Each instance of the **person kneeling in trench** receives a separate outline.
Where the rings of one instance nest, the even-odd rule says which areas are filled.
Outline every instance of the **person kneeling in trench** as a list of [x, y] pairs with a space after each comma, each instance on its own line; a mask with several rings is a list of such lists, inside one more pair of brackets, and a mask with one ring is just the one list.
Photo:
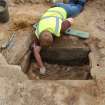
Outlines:
[[81, 11], [83, 11], [86, 1], [87, 0], [69, 0], [68, 4], [61, 3], [57, 3], [51, 8], [47, 10], [41, 18], [37, 25], [35, 32], [36, 39], [32, 45], [33, 50], [36, 61], [40, 71], [41, 72], [39, 73], [44, 75], [46, 73], [46, 69], [42, 61], [40, 54], [41, 49], [44, 47], [48, 47], [52, 45], [54, 41], [54, 37], [58, 37], [58, 38], [62, 36], [63, 32], [64, 34], [66, 30], [70, 27], [71, 27], [71, 26], [73, 22], [73, 18], [77, 16]]

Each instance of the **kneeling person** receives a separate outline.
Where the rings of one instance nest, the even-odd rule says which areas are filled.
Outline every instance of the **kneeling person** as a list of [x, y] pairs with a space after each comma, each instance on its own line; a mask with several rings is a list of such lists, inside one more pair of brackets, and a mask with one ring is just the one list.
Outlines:
[[34, 42], [32, 46], [33, 46], [33, 50], [34, 54], [35, 57], [40, 70], [41, 75], [42, 74], [45, 74], [46, 70], [46, 69], [43, 63], [40, 55], [40, 51], [42, 47], [48, 47], [52, 45], [54, 40], [54, 37], [59, 37], [57, 38], [61, 37], [61, 33], [63, 33], [72, 25], [73, 21], [73, 17], [77, 16], [83, 9], [84, 8], [85, 0], [79, 0], [75, 2], [75, 0], [70, 0], [68, 4], [60, 3], [55, 4], [55, 6], [49, 9], [45, 13], [41, 18], [38, 24], [37, 25], [35, 33], [37, 39], [38, 40]]

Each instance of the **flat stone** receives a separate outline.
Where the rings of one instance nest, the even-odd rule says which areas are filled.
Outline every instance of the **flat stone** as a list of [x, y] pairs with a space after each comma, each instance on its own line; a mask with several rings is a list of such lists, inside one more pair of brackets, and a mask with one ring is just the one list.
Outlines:
[[[90, 46], [91, 50], [91, 53], [89, 55], [89, 59], [90, 63], [91, 71], [90, 70], [92, 78], [97, 79], [95, 80], [99, 80], [105, 76], [105, 65], [104, 60], [105, 62], [104, 57], [102, 53], [99, 53], [94, 45], [92, 45]], [[103, 53], [104, 50], [100, 50], [100, 52], [102, 51]]]
[[8, 64], [4, 56], [0, 53], [0, 65], [8, 65]]
[[4, 33], [2, 31], [0, 34], [0, 41], [4, 39], [5, 37]]
[[16, 65], [21, 63], [21, 60], [30, 49], [30, 46], [32, 42], [32, 33], [29, 31], [25, 31], [23, 30], [21, 31], [22, 30], [16, 32], [16, 36], [13, 44], [11, 48], [7, 48], [7, 49], [2, 51], [2, 53], [5, 57], [7, 61], [9, 64], [13, 64]]
[[20, 82], [27, 80], [28, 80], [27, 76], [23, 73], [20, 66], [10, 65], [1, 65], [0, 68], [0, 77], [4, 78], [8, 78], [8, 80], [12, 80]]
[[30, 60], [31, 52], [30, 50], [22, 59], [21, 64], [22, 71], [25, 73], [27, 73], [30, 65], [30, 62], [31, 58]]
[[53, 47], [48, 48], [44, 49], [43, 48], [41, 53], [43, 60], [44, 60], [51, 63], [56, 63], [61, 64], [61, 63], [65, 64], [76, 65], [81, 65], [87, 62], [88, 58], [88, 56], [90, 49], [86, 46], [85, 46], [83, 42], [79, 40], [74, 41], [72, 40], [57, 40], [53, 46]]

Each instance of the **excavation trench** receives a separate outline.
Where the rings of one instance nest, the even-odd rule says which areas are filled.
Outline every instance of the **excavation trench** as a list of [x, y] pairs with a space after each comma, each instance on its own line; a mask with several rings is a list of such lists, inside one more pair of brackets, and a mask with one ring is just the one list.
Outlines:
[[[89, 58], [88, 56], [90, 52], [90, 49], [87, 44], [86, 46], [85, 40], [81, 39], [68, 39], [70, 38], [59, 39], [57, 38], [54, 43], [52, 47], [48, 48], [43, 48], [41, 52], [41, 55], [44, 62], [45, 66], [47, 69], [46, 75], [40, 75], [39, 70], [36, 66], [35, 60], [33, 56], [32, 50], [30, 50], [30, 45], [32, 44], [33, 36], [32, 29], [30, 28], [23, 28], [20, 30], [22, 24], [20, 23], [24, 23], [23, 21], [19, 21], [19, 23], [16, 21], [17, 24], [12, 24], [13, 29], [18, 29], [14, 31], [16, 31], [15, 42], [11, 48], [2, 51], [3, 54], [7, 60], [8, 63], [10, 64], [17, 65], [21, 65], [22, 69], [22, 71], [26, 73], [26, 74], [29, 78], [30, 79], [37, 80], [35, 79], [53, 80], [87, 80], [92, 79], [91, 75], [90, 74], [90, 65]], [[28, 27], [26, 24], [25, 27]]]
[[[22, 66], [22, 70], [28, 75], [29, 79], [34, 79], [34, 80], [38, 79], [53, 80], [87, 80], [92, 79], [91, 75], [90, 74], [90, 65], [89, 58], [88, 56], [90, 52], [90, 48], [86, 45], [84, 44], [84, 40], [69, 40], [69, 39], [61, 41], [62, 40], [57, 40], [55, 44], [50, 48], [46, 49], [44, 49], [41, 51], [41, 55], [47, 69], [46, 75], [40, 75], [39, 70], [36, 66], [35, 61], [33, 56], [32, 51], [30, 51], [29, 52], [30, 44], [32, 43], [32, 39], [31, 35], [32, 31], [32, 25], [36, 20], [37, 22], [38, 18], [42, 12], [42, 11], [46, 9], [48, 7], [36, 10], [40, 7], [40, 5], [36, 5], [27, 10], [26, 7], [27, 6], [22, 6], [22, 10], [23, 12], [21, 14], [21, 8], [19, 9], [18, 7], [18, 13], [17, 11], [15, 15], [15, 9], [13, 12], [11, 20], [12, 22], [10, 25], [10, 31], [15, 31], [16, 33], [16, 43], [14, 43], [14, 47], [9, 50], [3, 51], [3, 54], [6, 58], [9, 64], [20, 65]], [[34, 16], [33, 14], [36, 12], [36, 13]], [[30, 53], [31, 52], [31, 56], [30, 58]], [[26, 10], [28, 11], [27, 13]], [[35, 16], [36, 14], [36, 18]]]
[[89, 58], [90, 48], [84, 44], [84, 41], [82, 40], [73, 41], [73, 40], [70, 41], [62, 40], [57, 41], [53, 47], [45, 49], [46, 48], [42, 49], [41, 54], [42, 57], [45, 65], [47, 69], [46, 75], [40, 75], [39, 70], [36, 65], [34, 58], [33, 53], [31, 53], [31, 57], [29, 70], [28, 70], [27, 74], [30, 80], [31, 79], [35, 79], [52, 80], [87, 80], [92, 79], [90, 72]]

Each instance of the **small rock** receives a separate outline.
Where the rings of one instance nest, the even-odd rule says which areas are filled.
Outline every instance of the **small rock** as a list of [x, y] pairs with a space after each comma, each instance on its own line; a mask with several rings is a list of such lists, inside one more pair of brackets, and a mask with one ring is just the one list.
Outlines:
[[65, 71], [67, 67], [65, 66], [61, 68], [64, 72]]
[[31, 61], [30, 60], [31, 51], [29, 51], [23, 58], [21, 62], [21, 66], [22, 70], [24, 73], [28, 72], [28, 71], [30, 64]]
[[0, 53], [0, 65], [8, 65], [8, 64], [4, 56]]
[[58, 64], [56, 64], [52, 67], [57, 68], [58, 68]]
[[67, 67], [67, 69], [65, 70], [70, 71], [71, 69], [71, 67]]
[[42, 57], [44, 61], [47, 61], [49, 63], [53, 63], [64, 64], [77, 65], [81, 65], [85, 63], [86, 62], [87, 62], [89, 51], [90, 53], [90, 49], [86, 46], [84, 45], [82, 41], [78, 40], [79, 41], [64, 40], [63, 41], [61, 40], [57, 41], [56, 41], [52, 47], [46, 49], [42, 49], [41, 54]]
[[27, 76], [23, 73], [20, 66], [10, 65], [1, 65], [0, 68], [0, 77], [5, 77], [9, 79], [7, 80], [13, 80], [18, 82], [22, 82], [23, 81], [28, 80]]
[[17, 65], [20, 64], [22, 59], [25, 55], [30, 49], [30, 46], [32, 42], [32, 35], [31, 31], [24, 31], [18, 30], [20, 31], [17, 31], [15, 39], [16, 39], [14, 45], [13, 44], [12, 48], [8, 49], [2, 51], [2, 53], [5, 57], [8, 63], [11, 64]]

